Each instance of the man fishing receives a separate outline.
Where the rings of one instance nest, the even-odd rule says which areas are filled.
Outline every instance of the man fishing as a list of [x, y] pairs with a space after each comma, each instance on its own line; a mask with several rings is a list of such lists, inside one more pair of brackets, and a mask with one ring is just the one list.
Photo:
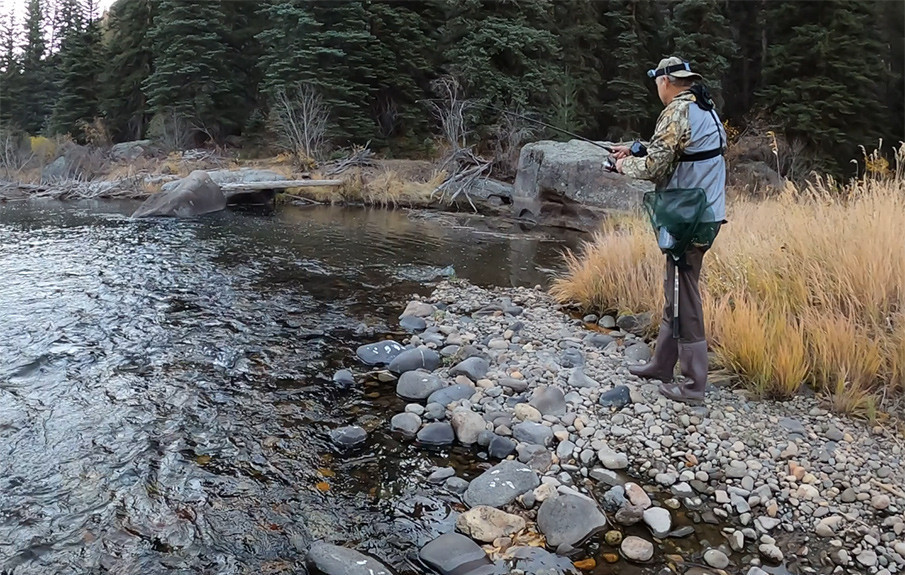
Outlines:
[[[660, 392], [670, 399], [690, 403], [703, 402], [707, 380], [708, 357], [699, 280], [704, 254], [711, 246], [725, 220], [725, 194], [726, 172], [723, 155], [726, 141], [724, 129], [699, 74], [692, 71], [688, 63], [676, 57], [662, 59], [656, 68], [647, 72], [655, 81], [659, 97], [664, 106], [656, 125], [655, 132], [648, 146], [614, 146], [615, 170], [630, 177], [652, 181], [665, 194], [695, 191], [700, 195], [701, 207], [685, 247], [681, 254], [668, 252], [672, 238], [668, 233], [659, 246], [667, 253], [665, 271], [665, 302], [653, 359], [644, 366], [629, 368], [635, 376], [661, 380]], [[682, 384], [673, 383], [674, 369], [678, 360], [685, 380]]]

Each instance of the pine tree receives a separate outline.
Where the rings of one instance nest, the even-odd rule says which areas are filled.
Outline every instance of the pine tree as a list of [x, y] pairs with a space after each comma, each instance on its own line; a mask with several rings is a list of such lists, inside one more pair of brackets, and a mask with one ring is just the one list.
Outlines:
[[319, 26], [312, 15], [305, 7], [306, 2], [299, 0], [272, 0], [261, 4], [259, 11], [261, 19], [267, 22], [267, 26], [257, 34], [256, 38], [262, 47], [262, 53], [257, 64], [261, 74], [260, 90], [265, 96], [272, 97], [279, 91], [300, 82], [308, 82], [315, 79], [317, 70], [316, 49], [312, 44], [317, 37]]
[[51, 108], [52, 85], [50, 79], [51, 71], [45, 59], [47, 52], [44, 34], [44, 5], [41, 0], [29, 0], [26, 12], [25, 21], [26, 42], [22, 53], [22, 71], [19, 84], [11, 95], [13, 102], [12, 112], [14, 117], [18, 119], [22, 129], [31, 134], [37, 134], [43, 129]]
[[[528, 0], [517, 2], [496, 2], [489, 0], [449, 1], [450, 13], [442, 32], [446, 58], [445, 69], [462, 83], [469, 97], [502, 109], [546, 112], [551, 101], [550, 90], [561, 81], [562, 68], [555, 64], [560, 54], [556, 36], [551, 30], [553, 21], [552, 4], [546, 0]], [[488, 124], [498, 114], [490, 110], [482, 110], [476, 115], [475, 122], [477, 126]]]
[[669, 25], [670, 35], [673, 41], [670, 52], [690, 62], [694, 70], [702, 74], [705, 82], [719, 109], [723, 104], [723, 80], [738, 52], [737, 44], [732, 40], [732, 31], [721, 7], [726, 5], [716, 0], [682, 0], [672, 6], [672, 15]]
[[604, 59], [608, 54], [600, 48], [606, 44], [606, 29], [603, 23], [604, 4], [591, 0], [566, 0], [554, 3], [554, 15], [555, 29], [560, 50], [562, 67], [560, 84], [553, 87], [552, 94], [554, 114], [552, 118], [554, 125], [573, 132], [587, 132], [593, 134], [598, 132], [597, 117], [602, 101]]
[[219, 1], [207, 2], [196, 2], [189, 0], [160, 0], [153, 27], [149, 35], [152, 47], [153, 70], [142, 84], [150, 113], [177, 123], [185, 122], [191, 125], [196, 138], [204, 133], [216, 141], [222, 136], [224, 126], [235, 123], [221, 105], [230, 98], [230, 92], [234, 87], [229, 74], [223, 17]]
[[417, 101], [429, 95], [430, 81], [435, 77], [436, 41], [436, 28], [443, 18], [442, 3], [435, 1], [422, 2], [386, 0], [376, 0], [368, 4], [370, 31], [375, 41], [371, 56], [377, 66], [375, 99], [372, 107], [378, 128], [378, 137], [385, 139], [406, 136], [411, 142], [428, 134], [428, 115], [424, 106]]
[[[788, 137], [804, 141], [820, 162], [820, 167], [839, 173], [842, 167], [859, 154], [858, 146], [875, 142], [882, 133], [884, 120], [883, 60], [875, 56], [883, 52], [884, 46], [876, 28], [875, 10], [878, 5], [846, 0], [803, 1], [769, 5], [768, 32], [769, 44], [767, 62], [764, 72], [764, 87], [760, 92], [760, 104], [783, 126]], [[826, 162], [832, 158], [836, 161], [835, 169]]]
[[331, 136], [340, 141], [362, 143], [374, 137], [376, 124], [371, 113], [371, 109], [376, 91], [378, 61], [371, 52], [375, 41], [370, 32], [367, 12], [363, 0], [358, 0], [338, 3], [331, 0], [315, 0], [310, 3], [312, 15], [320, 27], [314, 37], [315, 56], [319, 71], [308, 81], [320, 92], [330, 110], [331, 122]]
[[67, 133], [79, 140], [84, 136], [84, 126], [98, 116], [100, 97], [98, 88], [102, 70], [101, 55], [101, 41], [99, 23], [92, 19], [90, 4], [83, 13], [78, 11], [72, 14], [73, 22], [65, 28], [65, 33], [58, 56], [59, 64], [58, 73], [60, 78], [57, 88], [57, 96], [50, 122], [51, 130], [56, 133]]
[[765, 20], [764, 2], [727, 2], [727, 13], [734, 43], [737, 47], [736, 56], [731, 61], [723, 83], [723, 95], [724, 103], [722, 116], [728, 120], [742, 121], [746, 113], [752, 108], [754, 95], [762, 83], [762, 64], [764, 59], [765, 37], [764, 19]]
[[148, 118], [146, 99], [142, 90], [142, 83], [150, 76], [152, 55], [148, 33], [152, 26], [156, 2], [149, 0], [119, 0], [110, 8], [107, 18], [107, 38], [105, 65], [102, 75], [103, 92], [101, 106], [112, 136], [117, 141], [128, 141], [142, 138]]
[[650, 117], [656, 117], [656, 109], [652, 103], [652, 86], [646, 75], [646, 70], [652, 67], [644, 33], [638, 23], [640, 15], [651, 8], [645, 0], [622, 0], [609, 3], [604, 19], [607, 24], [607, 44], [612, 47], [609, 60], [610, 65], [606, 69], [607, 81], [602, 110], [609, 128], [606, 136], [611, 139], [629, 139], [639, 137], [644, 126], [650, 124]]
[[14, 101], [12, 97], [20, 81], [20, 62], [16, 52], [16, 43], [18, 32], [14, 15], [11, 11], [3, 20], [0, 26], [0, 125], [10, 124], [13, 119], [13, 113]]

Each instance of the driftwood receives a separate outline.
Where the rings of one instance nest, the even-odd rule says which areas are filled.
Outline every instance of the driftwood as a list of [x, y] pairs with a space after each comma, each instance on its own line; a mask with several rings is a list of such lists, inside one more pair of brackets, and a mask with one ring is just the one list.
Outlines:
[[0, 186], [0, 196], [3, 196], [4, 189], [14, 192], [25, 192], [29, 198], [68, 200], [101, 199], [144, 199], [149, 195], [141, 186], [142, 177], [133, 177], [114, 182], [98, 181], [92, 182], [80, 180], [66, 180], [42, 184], [10, 183]]
[[329, 177], [340, 173], [352, 167], [363, 167], [373, 165], [373, 152], [368, 148], [369, 142], [363, 147], [354, 147], [351, 154], [345, 158], [333, 163], [328, 164], [324, 171], [324, 175]]
[[229, 192], [292, 188], [305, 187], [317, 187], [322, 186], [327, 187], [340, 186], [344, 181], [339, 179], [319, 180], [309, 180], [296, 180], [274, 181], [222, 184], [220, 187], [224, 193]]

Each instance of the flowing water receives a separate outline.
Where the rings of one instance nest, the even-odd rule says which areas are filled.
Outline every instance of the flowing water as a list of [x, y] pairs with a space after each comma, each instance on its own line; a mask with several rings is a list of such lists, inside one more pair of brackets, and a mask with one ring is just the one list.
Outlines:
[[[474, 457], [457, 449], [431, 453], [400, 444], [385, 433], [387, 418], [403, 407], [390, 384], [373, 383], [339, 390], [330, 380], [335, 369], [354, 366], [354, 347], [394, 331], [394, 320], [412, 293], [429, 293], [431, 282], [452, 273], [481, 285], [533, 285], [546, 282], [548, 269], [561, 265], [560, 251], [578, 240], [509, 228], [508, 224], [458, 216], [341, 208], [282, 208], [271, 214], [225, 212], [193, 221], [139, 221], [128, 219], [135, 203], [21, 203], [0, 204], [0, 570], [4, 574], [304, 573], [300, 562], [311, 539], [325, 539], [377, 554], [401, 572], [419, 572], [412, 560], [420, 546], [448, 526], [453, 503], [439, 499], [418, 479], [434, 465], [454, 464], [467, 472]], [[355, 423], [372, 431], [367, 446], [352, 453], [335, 453], [325, 438], [331, 427]]]

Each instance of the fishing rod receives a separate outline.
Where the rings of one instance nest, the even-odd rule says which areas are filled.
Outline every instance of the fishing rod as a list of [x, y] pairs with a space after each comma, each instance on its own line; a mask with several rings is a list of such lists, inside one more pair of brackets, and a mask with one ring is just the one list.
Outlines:
[[510, 115], [521, 119], [530, 122], [537, 124], [572, 137], [586, 142], [603, 149], [610, 153], [614, 153], [613, 148], [596, 142], [569, 131], [533, 118], [520, 114], [492, 106], [488, 104], [479, 104], [478, 105], [501, 113]]

